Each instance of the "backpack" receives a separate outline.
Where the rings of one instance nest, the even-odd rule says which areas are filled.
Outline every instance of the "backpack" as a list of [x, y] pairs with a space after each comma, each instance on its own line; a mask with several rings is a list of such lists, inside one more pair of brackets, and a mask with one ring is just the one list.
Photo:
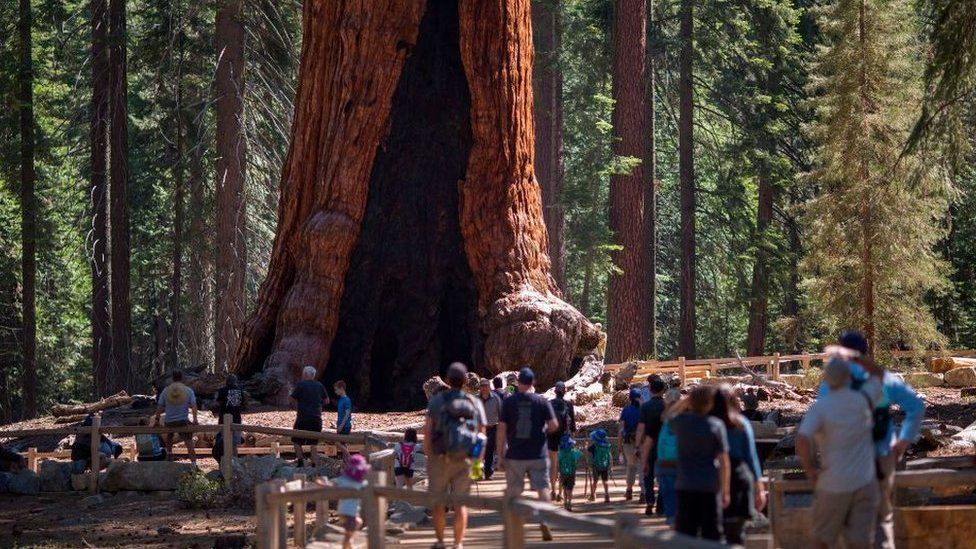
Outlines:
[[557, 457], [558, 468], [560, 475], [569, 476], [575, 475], [576, 471], [577, 456], [573, 450], [560, 450]]
[[[889, 404], [878, 406], [873, 406], [869, 396], [861, 390], [866, 380], [854, 378], [851, 382], [851, 389], [861, 393], [867, 401], [872, 414], [872, 442], [879, 442], [883, 440], [887, 437], [891, 422], [891, 409]], [[886, 398], [882, 398], [881, 402], [887, 402]]]
[[465, 458], [469, 457], [479, 441], [475, 406], [467, 396], [459, 390], [452, 390], [443, 394], [444, 401], [439, 414], [432, 437], [432, 447], [435, 454], [440, 455], [445, 455], [452, 458]]
[[552, 434], [561, 434], [567, 432], [570, 420], [570, 407], [569, 403], [562, 399], [552, 399], [550, 402], [559, 424], [559, 430]]
[[611, 462], [611, 448], [609, 444], [594, 444], [593, 461], [593, 468], [598, 471], [604, 471], [609, 470]]
[[398, 467], [409, 469], [412, 468], [413, 460], [413, 455], [415, 448], [415, 443], [410, 443], [402, 442], [399, 446], [400, 451], [398, 458]]

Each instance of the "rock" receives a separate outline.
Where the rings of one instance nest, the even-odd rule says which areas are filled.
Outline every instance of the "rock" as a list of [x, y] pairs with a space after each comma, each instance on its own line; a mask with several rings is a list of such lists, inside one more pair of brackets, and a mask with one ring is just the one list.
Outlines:
[[971, 397], [976, 396], [976, 387], [965, 387], [961, 389], [960, 394], [961, 397]]
[[945, 385], [945, 377], [943, 374], [927, 372], [910, 372], [904, 375], [905, 382], [915, 388], [920, 388], [939, 387]]
[[439, 392], [450, 388], [441, 378], [440, 376], [433, 376], [423, 384], [423, 390], [429, 402], [433, 395]]
[[770, 401], [771, 397], [770, 392], [766, 389], [760, 386], [756, 391], [756, 396], [759, 401]]
[[143, 491], [159, 491], [176, 490], [182, 477], [192, 472], [195, 468], [187, 463], [162, 461], [156, 462], [130, 462], [115, 460], [108, 466], [102, 488], [107, 491], [112, 492], [128, 490]]
[[[85, 474], [72, 474], [70, 477], [71, 489], [75, 491], [83, 491], [87, 489], [89, 480], [89, 475]], [[105, 473], [101, 473], [100, 476], [103, 474]], [[101, 484], [102, 479], [100, 479]]]
[[614, 376], [614, 382], [616, 387], [626, 387], [630, 385], [638, 370], [638, 362], [628, 362], [623, 364], [622, 364]]
[[[249, 507], [254, 505], [254, 490], [257, 485], [272, 479], [278, 470], [286, 466], [291, 467], [286, 460], [269, 455], [264, 456], [249, 456], [232, 459], [232, 475], [233, 481], [230, 485], [228, 496], [229, 500], [238, 505]], [[281, 473], [286, 474], [287, 470]], [[293, 473], [295, 468], [291, 468]]]
[[585, 387], [579, 388], [567, 394], [567, 400], [571, 400], [577, 406], [583, 405], [599, 399], [603, 393], [603, 385], [597, 382]]
[[626, 407], [629, 403], [629, 390], [625, 390], [617, 391], [613, 394], [611, 402], [614, 407], [621, 408]]
[[922, 440], [919, 442], [923, 442], [927, 445], [927, 449], [931, 450], [936, 449], [944, 445], [943, 440], [944, 434], [940, 429], [926, 427], [921, 429], [921, 436]]
[[23, 495], [37, 495], [40, 491], [40, 480], [38, 474], [29, 470], [22, 470], [15, 473], [5, 473], [10, 476], [7, 481], [7, 490], [9, 493]]
[[427, 511], [424, 507], [416, 506], [404, 501], [395, 501], [390, 504], [389, 511], [389, 522], [408, 530], [412, 529], [425, 522], [428, 518]]
[[952, 387], [967, 387], [976, 386], [976, 367], [968, 366], [970, 367], [956, 368], [945, 373], [945, 380], [948, 385]]
[[43, 460], [39, 465], [40, 490], [44, 492], [59, 492], [70, 491], [72, 488], [71, 476], [72, 465], [68, 462], [60, 462], [52, 460]]

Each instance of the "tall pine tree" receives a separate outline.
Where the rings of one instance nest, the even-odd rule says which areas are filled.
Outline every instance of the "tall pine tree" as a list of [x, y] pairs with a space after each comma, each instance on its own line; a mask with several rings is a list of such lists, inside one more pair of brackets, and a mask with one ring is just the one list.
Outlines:
[[945, 286], [945, 268], [933, 247], [943, 232], [936, 221], [945, 212], [947, 184], [933, 161], [920, 153], [898, 159], [918, 112], [921, 95], [919, 51], [913, 37], [911, 9], [907, 0], [839, 0], [822, 8], [820, 24], [827, 42], [813, 68], [812, 88], [816, 119], [810, 132], [817, 145], [816, 164], [809, 178], [818, 188], [818, 195], [807, 204], [808, 252], [805, 262], [809, 295], [831, 331], [852, 326], [864, 330], [873, 352], [905, 345], [918, 349], [943, 341], [925, 301], [927, 293]]

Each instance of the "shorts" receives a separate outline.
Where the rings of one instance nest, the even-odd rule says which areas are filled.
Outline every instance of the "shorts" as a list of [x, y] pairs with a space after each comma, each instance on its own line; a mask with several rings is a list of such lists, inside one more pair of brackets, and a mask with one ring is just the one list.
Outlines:
[[841, 534], [847, 543], [863, 545], [873, 545], [875, 537], [875, 528], [880, 499], [877, 483], [872, 482], [852, 492], [835, 493], [819, 491], [815, 492], [812, 521], [814, 538], [832, 547]]
[[[322, 432], [322, 420], [321, 416], [298, 416], [294, 424], [293, 429], [298, 430], [318, 432]], [[320, 441], [316, 439], [308, 439], [293, 437], [292, 439], [293, 443], [300, 445], [317, 445]]]
[[413, 478], [414, 474], [414, 469], [405, 467], [394, 467], [394, 476], [403, 476], [407, 478]]
[[562, 437], [564, 433], [558, 433], [546, 434], [547, 447], [550, 452], [558, 452], [559, 448]]
[[574, 488], [576, 480], [576, 475], [564, 475], [560, 474], [560, 483], [563, 489], [571, 490]]
[[448, 458], [442, 455], [428, 456], [427, 466], [428, 486], [428, 492], [440, 493], [449, 492], [456, 494], [469, 494], [472, 482], [470, 475], [471, 460], [467, 459]]
[[549, 463], [547, 458], [524, 460], [504, 459], [506, 482], [506, 495], [520, 495], [524, 489], [524, 479], [527, 474], [529, 478], [530, 489], [536, 491], [549, 489]]
[[593, 467], [592, 472], [593, 477], [596, 481], [598, 479], [604, 481], [608, 481], [609, 477], [609, 470], [599, 470]]
[[[189, 420], [177, 420], [179, 421], [168, 422], [164, 422], [165, 427], [184, 427], [190, 425]], [[192, 440], [193, 434], [190, 430], [185, 432], [179, 432], [177, 433], [183, 441], [187, 441]]]

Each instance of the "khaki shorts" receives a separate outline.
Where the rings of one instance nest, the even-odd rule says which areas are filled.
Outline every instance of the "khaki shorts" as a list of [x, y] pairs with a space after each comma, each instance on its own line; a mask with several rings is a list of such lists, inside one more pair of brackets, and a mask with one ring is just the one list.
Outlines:
[[505, 459], [504, 463], [506, 480], [506, 495], [517, 496], [524, 491], [524, 481], [527, 474], [529, 478], [530, 489], [534, 491], [549, 490], [549, 464], [548, 459], [524, 460]]
[[427, 466], [428, 484], [428, 491], [434, 493], [469, 494], [472, 482], [470, 475], [471, 461], [467, 459], [454, 459], [439, 455], [428, 456]]
[[838, 537], [842, 535], [845, 541], [852, 544], [874, 545], [876, 522], [880, 499], [877, 483], [872, 482], [853, 492], [832, 493], [820, 491], [816, 492], [813, 508], [813, 532], [816, 539], [831, 546], [835, 544]]

